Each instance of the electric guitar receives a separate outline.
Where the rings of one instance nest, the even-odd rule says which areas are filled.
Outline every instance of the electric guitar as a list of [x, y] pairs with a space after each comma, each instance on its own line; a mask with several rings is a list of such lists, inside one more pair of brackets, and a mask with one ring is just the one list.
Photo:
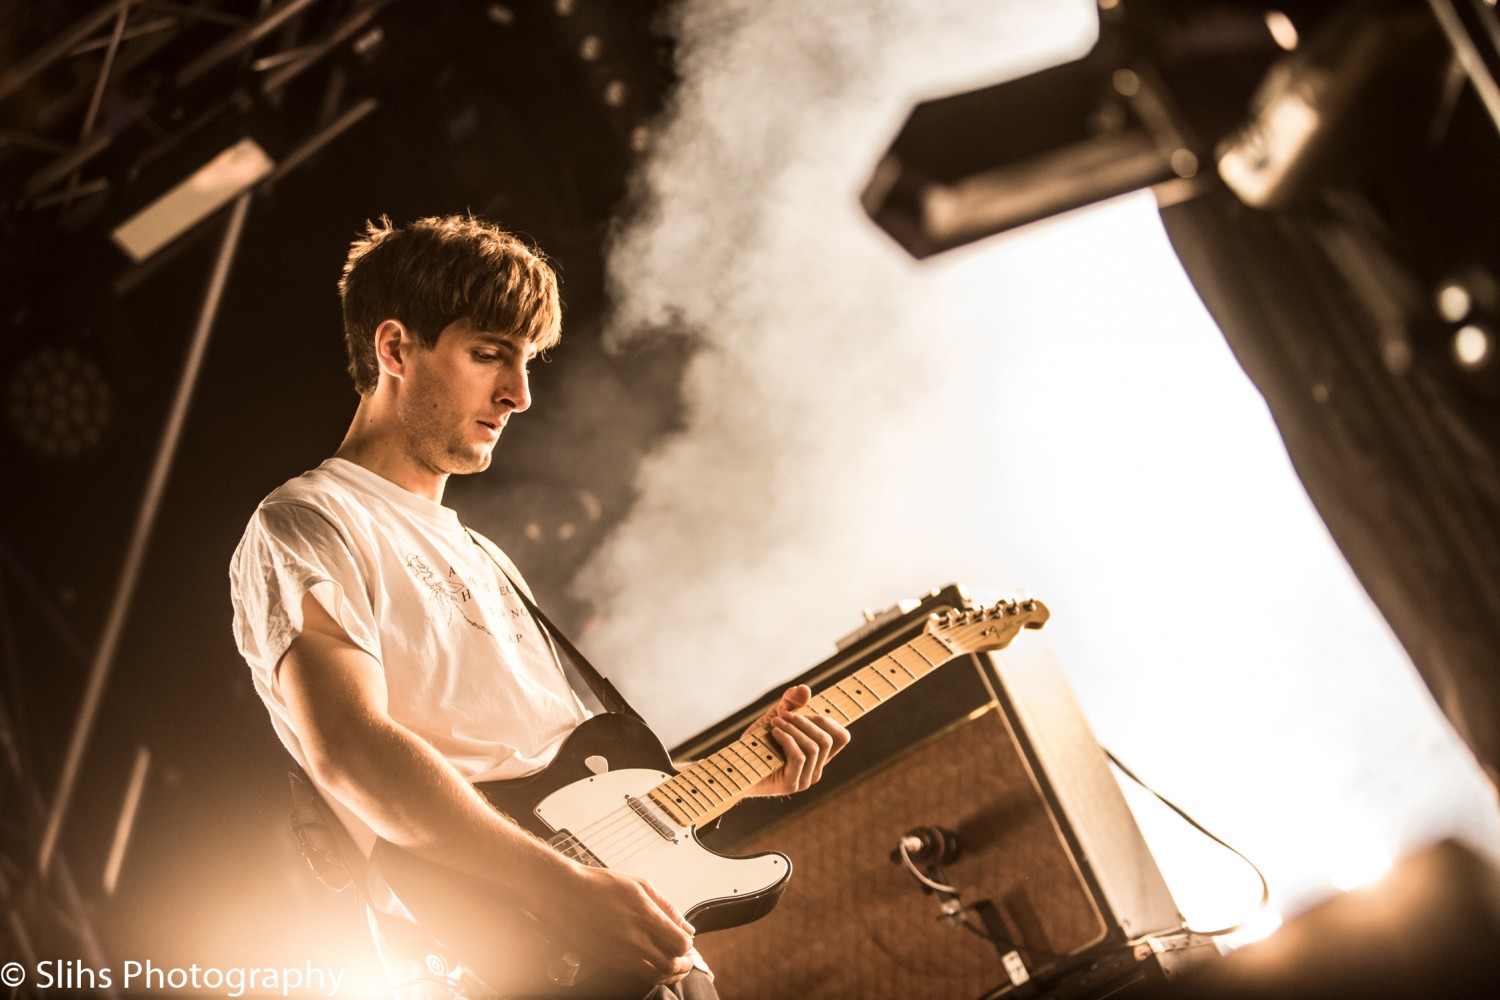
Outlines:
[[[477, 785], [498, 809], [572, 859], [645, 878], [684, 914], [698, 933], [746, 924], [771, 911], [792, 873], [790, 859], [775, 851], [741, 858], [722, 857], [700, 844], [694, 831], [740, 802], [751, 787], [783, 766], [784, 760], [766, 725], [757, 726], [729, 745], [677, 773], [666, 750], [645, 725], [627, 716], [607, 713], [587, 720], [567, 738], [551, 764], [526, 778]], [[564, 930], [544, 927], [513, 900], [458, 873], [378, 841], [371, 860], [411, 915], [494, 991], [507, 998], [635, 998], [648, 994], [651, 985], [621, 979], [609, 970], [591, 968], [566, 947]], [[1050, 617], [1047, 608], [1036, 600], [1004, 600], [987, 606], [931, 616], [922, 634], [814, 695], [801, 713], [828, 715], [847, 726], [883, 705], [946, 662], [961, 655], [1002, 649], [1024, 628], [1041, 628]]]

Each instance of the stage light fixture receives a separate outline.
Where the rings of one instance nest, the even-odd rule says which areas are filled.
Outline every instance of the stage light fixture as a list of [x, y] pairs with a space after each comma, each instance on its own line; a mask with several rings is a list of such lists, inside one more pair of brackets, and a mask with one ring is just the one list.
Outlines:
[[1323, 117], [1301, 89], [1288, 89], [1268, 97], [1257, 118], [1219, 152], [1218, 167], [1220, 178], [1248, 205], [1263, 208], [1276, 206], [1295, 185], [1297, 171], [1310, 159], [1310, 152], [1323, 124]]
[[1135, 190], [1195, 176], [1199, 161], [1174, 129], [1161, 92], [1140, 70], [1123, 65], [1115, 47], [1101, 44], [1086, 58], [1001, 84], [918, 104], [876, 169], [860, 199], [871, 218], [915, 257], [921, 258]]
[[277, 165], [254, 139], [246, 137], [225, 149], [203, 166], [113, 230], [112, 239], [136, 264], [142, 262], [272, 173]]
[[1252, 101], [1251, 114], [1243, 126], [1220, 142], [1216, 151], [1220, 178], [1247, 205], [1260, 209], [1286, 208], [1337, 178], [1355, 173], [1361, 157], [1386, 156], [1385, 139], [1389, 122], [1406, 114], [1398, 104], [1424, 105], [1414, 97], [1439, 85], [1437, 37], [1425, 12], [1398, 7], [1362, 15], [1352, 7], [1333, 17], [1304, 46], [1289, 19], [1265, 18], [1273, 41], [1290, 52], [1269, 69]]
[[46, 459], [74, 459], [99, 445], [112, 418], [113, 398], [110, 386], [96, 361], [86, 352], [73, 345], [45, 345], [22, 358], [13, 369], [6, 385], [6, 417], [13, 433], [25, 447]]

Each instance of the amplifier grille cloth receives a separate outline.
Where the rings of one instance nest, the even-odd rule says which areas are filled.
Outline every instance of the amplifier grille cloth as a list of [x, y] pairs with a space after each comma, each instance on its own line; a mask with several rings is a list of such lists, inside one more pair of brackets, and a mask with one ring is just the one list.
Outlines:
[[1102, 940], [1107, 930], [1002, 715], [993, 706], [955, 724], [828, 797], [722, 852], [741, 855], [774, 848], [793, 857], [794, 875], [779, 906], [768, 917], [748, 926], [702, 937], [698, 946], [720, 979], [726, 1000], [791, 996], [970, 1000], [1008, 981], [995, 946], [962, 928], [937, 919], [940, 905], [891, 854], [904, 832], [921, 825], [937, 825], [958, 832], [962, 853], [944, 872], [968, 905], [987, 898], [997, 906], [1006, 931], [1034, 971]]

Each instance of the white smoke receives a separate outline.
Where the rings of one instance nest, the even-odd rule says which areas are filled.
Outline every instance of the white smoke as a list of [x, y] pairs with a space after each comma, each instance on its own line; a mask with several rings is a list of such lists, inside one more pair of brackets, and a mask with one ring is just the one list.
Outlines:
[[1285, 882], [1311, 878], [1354, 837], [1370, 836], [1391, 851], [1452, 828], [1500, 845], [1487, 790], [1337, 554], [1294, 476], [1261, 400], [1239, 370], [1185, 279], [1144, 195], [916, 265], [861, 213], [856, 196], [915, 101], [1012, 77], [1083, 54], [1095, 33], [1091, 2], [943, 0], [703, 0], [676, 10], [681, 88], [639, 179], [640, 202], [611, 251], [615, 343], [662, 328], [691, 331], [703, 344], [685, 376], [686, 429], [643, 460], [636, 507], [578, 579], [578, 590], [603, 612], [586, 644], [669, 742], [685, 737], [825, 658], [866, 607], [881, 608], [949, 582], [1030, 589], [1054, 610], [1046, 632], [1103, 741], [1199, 809]]
[[[687, 326], [705, 343], [686, 376], [689, 431], [646, 460], [640, 474], [641, 498], [628, 523], [583, 577], [585, 593], [608, 611], [608, 624], [590, 640], [608, 662], [634, 665], [625, 685], [655, 707], [667, 737], [681, 736], [827, 655], [832, 639], [855, 624], [861, 606], [885, 604], [942, 583], [953, 571], [930, 543], [932, 512], [957, 520], [941, 498], [966, 492], [966, 477], [941, 474], [921, 462], [960, 350], [934, 304], [914, 295], [912, 262], [864, 218], [855, 199], [876, 159], [917, 96], [963, 88], [1086, 50], [1093, 28], [1086, 3], [1069, 4], [1062, 19], [1056, 5], [746, 2], [681, 6], [676, 26], [683, 83], [643, 178], [644, 208], [612, 249], [616, 339], [664, 326]], [[675, 663], [714, 664], [703, 685], [683, 688]]]

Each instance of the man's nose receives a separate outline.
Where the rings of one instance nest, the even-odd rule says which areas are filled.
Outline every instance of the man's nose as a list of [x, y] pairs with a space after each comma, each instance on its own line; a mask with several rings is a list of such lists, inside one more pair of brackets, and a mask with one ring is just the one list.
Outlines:
[[496, 385], [495, 400], [508, 403], [512, 411], [518, 412], [528, 409], [531, 404], [531, 397], [529, 383], [529, 376], [523, 362], [511, 367], [507, 367], [505, 375]]

